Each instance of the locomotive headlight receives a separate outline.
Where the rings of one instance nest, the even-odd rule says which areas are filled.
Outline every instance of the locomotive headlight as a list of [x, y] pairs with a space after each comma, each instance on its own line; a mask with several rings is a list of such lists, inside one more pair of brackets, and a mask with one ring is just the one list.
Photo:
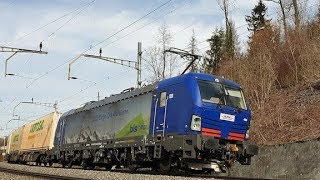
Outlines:
[[249, 139], [249, 129], [248, 129], [245, 136], [245, 139]]
[[191, 125], [191, 130], [197, 131], [201, 131], [201, 117], [194, 115], [192, 116]]

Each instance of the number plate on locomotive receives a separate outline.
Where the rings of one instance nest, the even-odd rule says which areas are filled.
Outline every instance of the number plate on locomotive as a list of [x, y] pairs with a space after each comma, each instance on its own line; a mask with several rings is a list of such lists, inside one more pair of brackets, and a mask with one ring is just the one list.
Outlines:
[[235, 116], [233, 115], [221, 113], [220, 115], [220, 119], [223, 120], [233, 122], [235, 121]]

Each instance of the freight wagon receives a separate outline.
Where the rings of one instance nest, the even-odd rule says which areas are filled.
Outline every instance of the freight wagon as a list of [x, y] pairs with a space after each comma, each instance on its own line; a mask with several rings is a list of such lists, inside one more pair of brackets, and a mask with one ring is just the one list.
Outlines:
[[258, 153], [258, 148], [248, 140], [248, 135], [251, 118], [251, 112], [246, 102], [241, 88], [238, 84], [220, 77], [196, 73], [190, 73], [161, 81], [152, 85], [108, 97], [101, 101], [91, 102], [80, 108], [69, 111], [62, 115], [57, 125], [54, 143], [54, 147], [50, 156], [50, 161], [58, 162], [67, 167], [74, 165], [80, 165], [85, 169], [91, 169], [95, 166], [102, 166], [108, 169], [115, 165], [119, 167], [124, 166], [133, 171], [140, 167], [149, 167], [163, 172], [167, 172], [173, 169], [190, 169], [209, 172], [225, 172], [236, 160], [244, 165], [250, 164], [251, 157]]
[[47, 163], [52, 164], [52, 161], [48, 160], [50, 150], [53, 148], [53, 144], [54, 136], [57, 125], [58, 120], [61, 114], [57, 112], [53, 112], [36, 120], [26, 124], [20, 128], [16, 130], [10, 135], [9, 147], [8, 154], [9, 152], [8, 161], [11, 162], [21, 162], [19, 163], [35, 162], [38, 164], [43, 163], [46, 165]]

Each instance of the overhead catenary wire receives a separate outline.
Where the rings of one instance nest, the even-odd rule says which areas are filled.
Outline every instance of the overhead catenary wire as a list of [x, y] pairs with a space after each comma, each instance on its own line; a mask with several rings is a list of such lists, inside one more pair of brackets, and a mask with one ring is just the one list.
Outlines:
[[[81, 89], [81, 90], [76, 92], [71, 95], [68, 96], [64, 98], [59, 101], [58, 100], [59, 104], [60, 104], [65, 102], [71, 99], [73, 99], [73, 98], [87, 90], [87, 89], [92, 88], [92, 87], [102, 83], [103, 81], [104, 83], [106, 79], [107, 80], [107, 81], [116, 77], [118, 77], [128, 72], [130, 70], [128, 70], [124, 71], [124, 72], [110, 77], [109, 75], [107, 78], [104, 78], [104, 80], [96, 82], [94, 82], [88, 86], [85, 86], [87, 87]], [[110, 89], [110, 86], [106, 86], [109, 87]], [[88, 81], [91, 82], [93, 81]]]
[[[47, 40], [68, 24], [70, 21], [74, 19], [87, 8], [92, 5], [95, 1], [96, 0], [91, 0], [93, 1], [88, 2], [76, 9], [71, 11], [48, 23], [18, 38], [7, 44], [10, 44], [16, 41], [22, 40], [23, 39], [40, 30], [58, 21], [63, 19], [68, 16], [72, 14], [74, 14], [73, 16], [66, 21], [60, 26], [56, 29], [50, 34], [48, 35]], [[31, 80], [35, 80], [35, 78], [25, 76], [16, 74], [15, 76], [18, 77]], [[26, 64], [31, 60], [32, 56], [31, 54], [30, 57], [25, 61], [25, 65]], [[22, 65], [19, 70], [20, 73], [23, 67]], [[26, 89], [28, 86], [27, 84]], [[43, 39], [42, 42], [44, 41]]]
[[[54, 35], [60, 30], [64, 27], [70, 22], [73, 20], [79, 15], [87, 8], [91, 6], [95, 1], [96, 0], [92, 0], [91, 2], [82, 7], [76, 11], [75, 10], [75, 14], [73, 15], [68, 19], [60, 26], [53, 32], [48, 35], [47, 39], [48, 39]], [[42, 42], [46, 41], [44, 40], [40, 41]]]
[[[93, 48], [103, 43], [113, 37], [120, 33], [126, 29], [130, 27], [143, 19], [147, 17], [151, 14], [155, 12], [161, 8], [168, 4], [174, 0], [169, 0], [167, 1], [149, 12], [131, 23], [128, 25], [122, 28], [113, 34], [109, 36], [101, 41], [95, 44], [88, 49], [87, 49], [80, 54], [83, 54], [87, 52]], [[34, 79], [27, 87], [28, 88], [32, 85], [38, 80], [50, 73], [72, 61], [78, 57], [74, 57], [70, 59], [52, 69]]]
[[[101, 47], [104, 48], [113, 44], [131, 35], [148, 26], [161, 19], [162, 19], [178, 10], [185, 6], [189, 3], [191, 3], [191, 1], [191, 0], [190, 1], [190, 2], [187, 2], [177, 8], [175, 8], [164, 15], [157, 18], [147, 23], [132, 31], [124, 35], [109, 43]], [[188, 28], [189, 28], [193, 25], [187, 25], [189, 26], [179, 31], [181, 32]], [[78, 63], [75, 67], [79, 67], [81, 64], [86, 61], [87, 60], [83, 61], [82, 62], [82, 63]], [[145, 50], [143, 51], [141, 52], [143, 52], [147, 51]]]
[[[135, 33], [136, 32], [158, 20], [163, 18], [168, 15], [171, 14], [181, 8], [187, 4], [188, 3], [186, 3], [181, 6], [170, 11], [165, 15], [155, 19], [152, 21], [146, 24], [131, 32], [119, 38], [104, 46], [103, 47], [110, 45], [130, 35]], [[98, 84], [99, 83], [96, 83], [92, 84], [82, 89], [77, 93], [73, 95], [69, 96], [71, 97], [74, 97], [79, 94], [92, 87]], [[58, 102], [63, 102], [66, 100], [61, 100]], [[185, 29], [181, 30], [182, 31]], [[71, 98], [66, 98], [69, 99]]]
[[76, 12], [84, 7], [85, 7], [93, 3], [96, 0], [93, 0], [89, 2], [84, 4], [77, 8], [71, 11], [70, 11], [63, 15], [39, 27], [34, 30], [27, 33], [19, 37], [12, 41], [7, 43], [6, 46], [10, 45], [14, 42], [18, 41], [25, 38], [38, 31], [54, 23], [59, 21], [59, 20], [63, 19], [71, 14], [74, 14], [72, 13]]

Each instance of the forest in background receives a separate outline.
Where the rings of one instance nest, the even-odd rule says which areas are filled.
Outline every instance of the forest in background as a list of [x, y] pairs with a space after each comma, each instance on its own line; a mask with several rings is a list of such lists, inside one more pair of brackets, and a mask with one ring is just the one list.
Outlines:
[[[240, 46], [235, 26], [229, 15], [230, 4], [238, 3], [234, 0], [217, 0], [225, 18], [225, 26], [216, 28], [207, 40], [209, 47], [200, 62], [196, 62], [191, 68], [191, 72], [201, 72], [221, 76], [239, 83], [245, 92], [247, 100], [251, 108], [253, 116], [250, 131], [250, 138], [257, 143], [268, 145], [315, 139], [320, 137], [320, 75], [320, 4], [314, 4], [310, 6], [306, 5], [308, 1], [286, 0], [259, 0], [245, 18], [248, 24], [248, 29], [251, 33], [245, 51]], [[147, 53], [147, 64], [146, 68], [152, 75], [149, 81], [157, 81], [172, 76], [174, 71], [177, 60], [175, 56], [163, 54], [162, 52], [169, 47], [172, 38], [168, 26], [164, 25], [159, 28], [159, 35], [157, 39], [159, 46], [150, 47]], [[267, 19], [267, 8], [265, 1], [274, 2], [279, 8], [279, 15], [278, 20]], [[194, 32], [186, 49], [191, 53], [198, 54], [197, 39]], [[318, 9], [316, 14], [310, 17], [309, 9]]]
[[253, 113], [253, 119], [250, 133], [251, 139], [260, 144], [280, 144], [290, 142], [319, 138], [320, 136], [320, 94], [319, 90], [320, 72], [320, 8], [315, 6], [314, 8], [318, 8], [318, 12], [314, 17], [310, 18], [303, 17], [298, 3], [293, 0], [291, 6], [294, 12], [293, 16], [287, 16], [283, 15], [277, 24], [265, 18], [266, 7], [261, 0], [252, 11], [252, 16], [247, 16], [246, 19], [252, 32], [248, 45], [248, 51], [240, 55], [227, 56], [223, 55], [218, 64], [215, 74], [226, 77], [239, 83], [245, 91]]

